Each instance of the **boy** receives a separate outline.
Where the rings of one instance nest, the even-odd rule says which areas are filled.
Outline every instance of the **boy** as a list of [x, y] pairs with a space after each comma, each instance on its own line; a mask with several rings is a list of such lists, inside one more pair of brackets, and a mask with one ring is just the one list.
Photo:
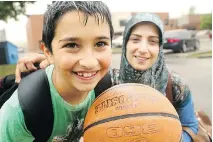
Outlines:
[[[107, 72], [110, 66], [111, 60], [111, 42], [113, 31], [110, 12], [105, 4], [99, 1], [60, 1], [54, 3], [48, 7], [48, 9], [44, 15], [44, 19], [41, 48], [51, 65], [45, 69], [49, 84], [54, 121], [52, 131], [50, 135], [46, 141], [52, 141], [54, 139], [60, 138], [71, 141], [78, 141], [81, 133], [83, 120], [87, 111], [94, 99], [95, 95], [93, 90], [97, 84]], [[35, 138], [26, 125], [24, 116], [20, 105], [18, 91], [16, 90], [9, 100], [5, 102], [0, 111], [0, 142], [4, 142], [19, 141], [23, 142], [36, 141], [40, 141], [39, 139]], [[66, 134], [66, 132], [70, 132], [70, 134]], [[74, 128], [78, 130], [73, 130]]]

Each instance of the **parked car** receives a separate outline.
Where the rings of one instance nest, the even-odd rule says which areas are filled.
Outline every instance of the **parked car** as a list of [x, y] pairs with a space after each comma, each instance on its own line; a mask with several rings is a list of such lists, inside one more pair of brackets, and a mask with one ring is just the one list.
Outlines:
[[182, 29], [180, 30], [176, 30], [166, 31], [165, 34], [164, 40], [164, 44], [163, 48], [166, 49], [170, 49], [174, 51], [172, 52], [186, 52], [190, 50], [196, 50], [200, 47], [200, 43], [198, 39], [196, 37], [194, 33], [188, 30]]
[[122, 47], [123, 41], [123, 36], [118, 36], [118, 37], [112, 40], [112, 47]]

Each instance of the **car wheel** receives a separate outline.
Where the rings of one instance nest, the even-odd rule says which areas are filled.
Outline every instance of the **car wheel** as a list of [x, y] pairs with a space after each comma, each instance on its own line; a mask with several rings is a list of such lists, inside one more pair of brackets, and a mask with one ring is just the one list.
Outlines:
[[180, 50], [184, 53], [187, 52], [187, 48], [185, 43], [183, 43], [182, 48], [182, 50]]
[[196, 40], [194, 48], [194, 50], [196, 50], [200, 48], [200, 42], [197, 40]]

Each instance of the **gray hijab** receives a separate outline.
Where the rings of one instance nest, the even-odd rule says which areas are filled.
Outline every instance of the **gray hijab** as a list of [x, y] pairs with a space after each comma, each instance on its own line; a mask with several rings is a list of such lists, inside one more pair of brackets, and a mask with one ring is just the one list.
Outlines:
[[[165, 94], [166, 89], [168, 80], [168, 70], [165, 64], [164, 56], [163, 51], [163, 33], [164, 29], [163, 24], [161, 20], [157, 15], [149, 13], [140, 13], [135, 15], [127, 22], [124, 33], [123, 42], [122, 53], [120, 69], [120, 79], [121, 83], [139, 83], [143, 84], [148, 85], [156, 89], [162, 93]], [[126, 45], [128, 41], [132, 29], [135, 25], [144, 21], [153, 23], [154, 24], [159, 28], [160, 34], [160, 49], [157, 60], [156, 61], [151, 68], [150, 68], [146, 70], [137, 70], [135, 69], [131, 66], [126, 58]]]

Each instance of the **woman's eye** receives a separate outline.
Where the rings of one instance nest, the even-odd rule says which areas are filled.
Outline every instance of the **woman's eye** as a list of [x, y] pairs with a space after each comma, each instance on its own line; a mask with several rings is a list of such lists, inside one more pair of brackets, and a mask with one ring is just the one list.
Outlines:
[[131, 38], [130, 40], [134, 41], [132, 42], [137, 42], [141, 40], [137, 38]]
[[69, 48], [77, 48], [79, 46], [75, 43], [70, 43], [65, 45], [62, 47]]
[[100, 42], [96, 43], [96, 46], [99, 47], [103, 47], [107, 45], [107, 43], [105, 42]]

